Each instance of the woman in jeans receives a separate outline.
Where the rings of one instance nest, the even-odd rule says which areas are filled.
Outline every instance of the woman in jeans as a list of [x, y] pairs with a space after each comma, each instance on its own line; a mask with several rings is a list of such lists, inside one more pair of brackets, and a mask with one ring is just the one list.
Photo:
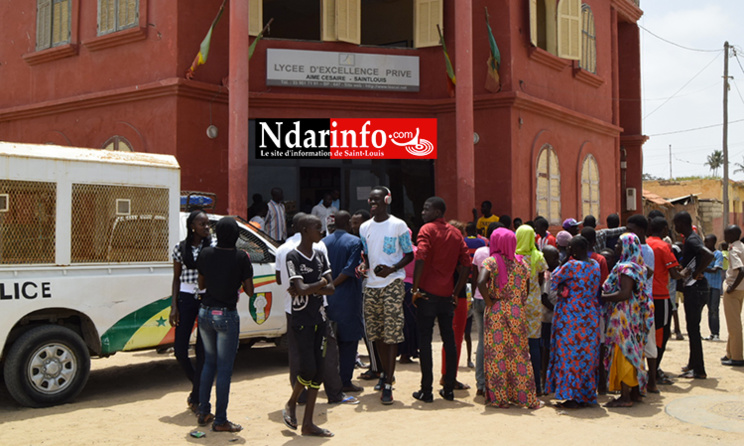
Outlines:
[[[239, 234], [237, 223], [231, 217], [224, 217], [216, 224], [217, 246], [203, 249], [197, 264], [199, 272], [199, 284], [205, 291], [199, 312], [199, 330], [204, 346], [205, 360], [201, 376], [199, 402], [198, 424], [203, 426], [214, 420], [212, 427], [213, 431], [239, 432], [242, 427], [227, 420], [226, 411], [228, 402], [232, 369], [238, 346], [240, 322], [238, 313], [236, 308], [241, 284], [247, 296], [253, 295], [253, 271], [249, 257], [244, 251], [234, 248]], [[210, 412], [210, 392], [216, 374], [216, 408], [214, 417]]]
[[200, 376], [204, 360], [204, 351], [201, 338], [197, 332], [196, 347], [196, 365], [194, 366], [189, 358], [188, 351], [190, 339], [199, 310], [199, 288], [197, 284], [198, 274], [196, 262], [202, 249], [211, 246], [212, 240], [210, 236], [208, 216], [202, 211], [193, 211], [186, 219], [187, 237], [175, 247], [172, 254], [174, 269], [172, 288], [172, 301], [170, 317], [170, 323], [175, 329], [174, 352], [177, 360], [188, 378], [192, 383], [192, 390], [187, 399], [187, 403], [190, 409], [196, 413], [198, 409]]

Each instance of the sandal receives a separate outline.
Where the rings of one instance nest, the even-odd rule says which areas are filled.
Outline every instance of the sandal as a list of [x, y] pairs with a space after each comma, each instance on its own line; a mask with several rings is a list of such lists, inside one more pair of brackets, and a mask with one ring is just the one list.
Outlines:
[[662, 379], [657, 378], [657, 384], [660, 385], [671, 385], [675, 382], [671, 380], [671, 379], [667, 377], [660, 378]]
[[567, 401], [555, 403], [554, 406], [558, 408], [567, 409], [577, 409], [580, 407], [579, 403], [573, 400], [565, 400]]
[[[456, 380], [455, 379], [453, 386], [453, 390], [467, 390], [471, 388], [469, 385], [460, 382]], [[444, 387], [444, 378], [440, 378], [440, 383], [439, 381], [440, 386]]]
[[216, 432], [238, 432], [242, 430], [242, 426], [228, 421], [224, 423], [219, 425], [215, 424], [212, 425], [212, 430]]
[[614, 398], [605, 404], [605, 407], [611, 408], [624, 407], [632, 407], [634, 402], [630, 401], [623, 401], [619, 398]]
[[380, 374], [371, 370], [367, 370], [367, 371], [362, 373], [358, 378], [364, 380], [374, 380], [379, 378]]
[[206, 425], [214, 420], [214, 415], [210, 413], [205, 414], [201, 413], [200, 412], [197, 416], [197, 421], [199, 426], [206, 426]]
[[282, 410], [282, 415], [285, 425], [291, 429], [296, 430], [298, 426], [296, 418], [290, 416], [289, 413], [285, 406]]
[[199, 404], [197, 402], [193, 402], [191, 397], [190, 395], [187, 399], [187, 405], [190, 410], [196, 415], [198, 414], [198, 408]]
[[334, 434], [330, 431], [326, 429], [320, 428], [317, 430], [305, 433], [304, 431], [302, 434], [304, 436], [308, 436], [325, 437], [329, 438], [334, 436]]

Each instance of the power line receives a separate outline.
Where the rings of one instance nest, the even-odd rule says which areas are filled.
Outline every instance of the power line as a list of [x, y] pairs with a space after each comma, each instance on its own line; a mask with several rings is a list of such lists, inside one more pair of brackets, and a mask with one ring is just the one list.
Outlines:
[[735, 81], [733, 77], [731, 77], [731, 80], [735, 87], [740, 98], [742, 102], [743, 105], [744, 103], [744, 96], [743, 98], [740, 89], [739, 91], [738, 85]]
[[[674, 134], [682, 133], [699, 130], [717, 127], [723, 126], [722, 122], [721, 124], [716, 124], [699, 127], [681, 130], [646, 135], [650, 137], [653, 136], [660, 136]], [[729, 121], [729, 125], [730, 124], [741, 122], [744, 122], [744, 119], [738, 119], [740, 120]]]
[[733, 55], [736, 59], [740, 68], [742, 71], [743, 74], [744, 72], [744, 68], [739, 58], [738, 57], [738, 53], [736, 49], [737, 48], [733, 48]]
[[695, 163], [685, 160], [679, 158], [675, 156], [675, 160], [689, 164], [694, 165], [700, 166], [704, 166], [707, 164], [703, 163]]
[[676, 43], [662, 37], [652, 32], [646, 28], [640, 25], [637, 26], [653, 36], [667, 43], [680, 48], [691, 51], [700, 52], [720, 52], [720, 49], [712, 49], [708, 50], [704, 49], [699, 49], [687, 47]]
[[697, 73], [669, 98], [645, 116], [643, 118], [644, 120], [657, 111], [662, 107], [680, 92], [711, 65], [711, 64], [717, 60], [717, 59], [721, 54], [720, 51], [712, 60]]

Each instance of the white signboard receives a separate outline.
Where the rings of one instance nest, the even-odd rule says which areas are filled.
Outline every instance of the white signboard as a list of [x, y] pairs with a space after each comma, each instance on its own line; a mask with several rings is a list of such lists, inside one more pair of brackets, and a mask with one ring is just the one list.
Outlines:
[[419, 92], [419, 57], [391, 55], [279, 49], [267, 49], [267, 86], [289, 86], [296, 87], [402, 91]]

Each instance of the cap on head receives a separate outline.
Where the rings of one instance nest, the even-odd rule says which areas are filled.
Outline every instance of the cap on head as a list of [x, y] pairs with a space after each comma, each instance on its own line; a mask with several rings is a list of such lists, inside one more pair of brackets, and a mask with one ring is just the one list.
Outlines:
[[568, 232], [566, 231], [560, 231], [556, 236], [556, 241], [557, 245], [563, 247], [567, 247], [569, 243], [573, 236]]
[[579, 224], [575, 219], [571, 218], [568, 218], [563, 222], [562, 227], [567, 230], [571, 227], [575, 227], [579, 225]]

